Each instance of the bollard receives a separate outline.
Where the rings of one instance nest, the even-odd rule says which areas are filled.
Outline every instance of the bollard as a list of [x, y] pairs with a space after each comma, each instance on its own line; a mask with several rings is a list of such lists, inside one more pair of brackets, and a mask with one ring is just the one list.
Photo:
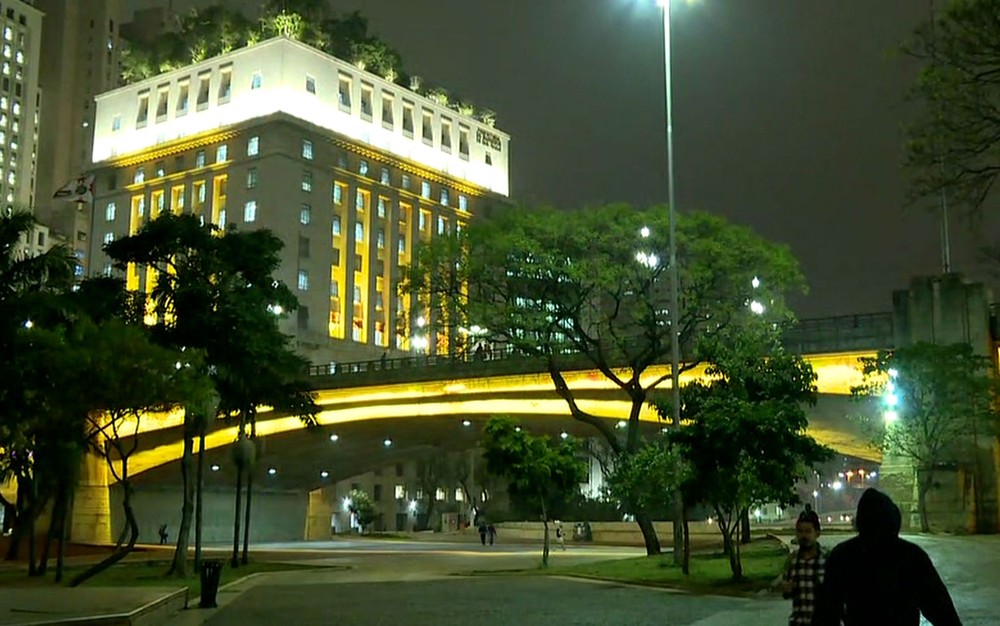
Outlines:
[[219, 586], [223, 564], [221, 560], [204, 560], [201, 565], [200, 577], [201, 589], [201, 593], [200, 608], [217, 608], [216, 598]]

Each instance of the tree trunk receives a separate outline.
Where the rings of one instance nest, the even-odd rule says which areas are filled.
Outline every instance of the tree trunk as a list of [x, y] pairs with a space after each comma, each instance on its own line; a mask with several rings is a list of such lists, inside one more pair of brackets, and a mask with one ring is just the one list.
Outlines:
[[245, 512], [243, 532], [243, 543], [241, 559], [241, 564], [248, 565], [248, 551], [250, 528], [251, 507], [253, 476], [253, 472], [251, 468], [247, 473], [246, 490], [246, 495]]
[[199, 435], [199, 447], [197, 463], [197, 471], [195, 521], [195, 570], [200, 572], [202, 556], [203, 497], [204, 475], [205, 424], [202, 424]]
[[549, 560], [550, 546], [549, 528], [545, 504], [544, 500], [541, 501], [542, 518], [544, 530], [543, 539], [543, 544], [542, 567], [547, 569]]
[[38, 501], [38, 495], [36, 481], [32, 480], [30, 483], [30, 496], [29, 513], [27, 517], [28, 547], [29, 571], [29, 576], [33, 576], [37, 575], [36, 564], [35, 557], [36, 559], [36, 522], [40, 509]]
[[62, 489], [58, 489], [54, 500], [50, 518], [49, 526], [47, 530], [45, 540], [43, 544], [37, 571], [37, 576], [44, 576], [47, 571], [50, 551], [59, 531], [59, 522], [63, 507], [63, 502]]
[[933, 484], [933, 471], [927, 471], [924, 480], [920, 481], [918, 485], [918, 511], [920, 522], [921, 532], [926, 533], [930, 532], [929, 521], [926, 502], [926, 496]]
[[743, 577], [741, 557], [742, 534], [741, 530], [742, 522], [738, 525], [734, 524], [734, 530], [736, 534], [735, 540], [731, 540], [731, 545], [733, 548], [730, 555], [730, 561], [734, 582], [740, 582]]
[[684, 538], [683, 547], [682, 572], [685, 576], [690, 574], [690, 539], [689, 522], [688, 522], [685, 509], [685, 514], [683, 518], [683, 532]]
[[[681, 565], [683, 570], [688, 559], [688, 551], [685, 533], [686, 529], [686, 509], [682, 494], [678, 488], [672, 495], [672, 500], [671, 504], [673, 520], [673, 561], [675, 565]], [[649, 545], [647, 541], [647, 554], [659, 554], [660, 550], [659, 545], [657, 540], [657, 549], [655, 553], [649, 552]]]
[[740, 517], [740, 540], [742, 544], [748, 544], [752, 542], [751, 533], [749, 509], [746, 509]]
[[128, 544], [122, 549], [120, 542], [113, 553], [99, 563], [89, 568], [70, 581], [70, 586], [75, 587], [106, 570], [120, 561], [132, 551], [139, 535], [139, 530], [132, 506], [131, 500], [132, 496], [132, 488], [127, 476], [127, 468], [123, 459], [123, 470], [121, 483], [123, 490], [123, 507], [126, 519], [126, 524], [128, 531]]
[[647, 555], [656, 555], [661, 553], [661, 547], [650, 516], [647, 512], [642, 511], [635, 514], [636, 521], [642, 534], [644, 541]]
[[17, 512], [16, 517], [13, 523], [7, 552], [4, 560], [11, 561], [17, 560], [19, 556], [19, 550], [24, 524], [27, 518], [26, 511], [26, 501], [25, 488], [22, 480], [19, 476], [17, 479], [17, 492], [15, 500], [15, 505]]
[[67, 495], [67, 501], [60, 522], [59, 546], [57, 554], [55, 582], [60, 583], [63, 577], [65, 560], [65, 550], [68, 537], [68, 531], [69, 525], [67, 522], [72, 509], [74, 496], [71, 490]]
[[193, 438], [185, 434], [183, 445], [183, 450], [181, 462], [182, 486], [183, 497], [181, 522], [178, 529], [176, 546], [171, 566], [166, 574], [182, 578], [187, 577], [187, 568], [188, 544], [194, 504], [195, 486], [192, 473], [193, 465], [193, 449], [194, 443]]
[[233, 549], [231, 561], [231, 567], [235, 568], [239, 566], [239, 553], [241, 510], [242, 486], [242, 476], [243, 470], [241, 464], [237, 464], [237, 476], [235, 502], [234, 529], [233, 540]]

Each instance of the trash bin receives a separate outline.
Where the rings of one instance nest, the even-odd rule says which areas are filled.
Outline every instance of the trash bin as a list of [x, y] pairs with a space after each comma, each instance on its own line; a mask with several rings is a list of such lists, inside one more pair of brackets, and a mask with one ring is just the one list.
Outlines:
[[201, 593], [200, 608], [217, 608], [216, 598], [219, 586], [223, 564], [221, 560], [202, 560], [200, 575]]

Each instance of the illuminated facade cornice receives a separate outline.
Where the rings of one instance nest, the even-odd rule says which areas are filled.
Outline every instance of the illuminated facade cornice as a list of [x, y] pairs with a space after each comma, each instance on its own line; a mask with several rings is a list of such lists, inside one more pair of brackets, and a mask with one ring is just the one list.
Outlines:
[[93, 161], [98, 164], [111, 161], [119, 164], [132, 158], [145, 160], [159, 147], [188, 137], [207, 136], [244, 122], [282, 112], [357, 142], [357, 147], [367, 146], [453, 179], [505, 196], [509, 195], [509, 135], [479, 121], [301, 43], [285, 38], [276, 38], [97, 96]]

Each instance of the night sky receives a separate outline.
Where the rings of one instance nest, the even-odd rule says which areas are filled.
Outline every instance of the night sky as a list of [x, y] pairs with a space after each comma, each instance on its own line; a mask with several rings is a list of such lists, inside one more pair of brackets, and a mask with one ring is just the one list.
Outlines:
[[[904, 208], [905, 182], [901, 166], [906, 94], [917, 67], [892, 51], [928, 13], [928, 0], [704, 0], [688, 5], [675, 0], [673, 35], [675, 149], [679, 210], [707, 210], [751, 227], [769, 239], [790, 244], [810, 284], [810, 295], [795, 302], [799, 316], [810, 317], [889, 310], [892, 290], [906, 286], [910, 276], [940, 272], [939, 221], [921, 208]], [[333, 0], [336, 11], [360, 10], [369, 18], [371, 29], [400, 51], [408, 71], [498, 113], [498, 127], [512, 135], [512, 191], [517, 200], [575, 208], [618, 200], [640, 205], [665, 202], [662, 24], [655, 0]], [[988, 233], [982, 225], [971, 229], [953, 219], [953, 268], [975, 278], [985, 276], [974, 260]], [[139, 5], [162, 4], [166, 0], [132, 0]], [[178, 8], [197, 1], [174, 0]]]

